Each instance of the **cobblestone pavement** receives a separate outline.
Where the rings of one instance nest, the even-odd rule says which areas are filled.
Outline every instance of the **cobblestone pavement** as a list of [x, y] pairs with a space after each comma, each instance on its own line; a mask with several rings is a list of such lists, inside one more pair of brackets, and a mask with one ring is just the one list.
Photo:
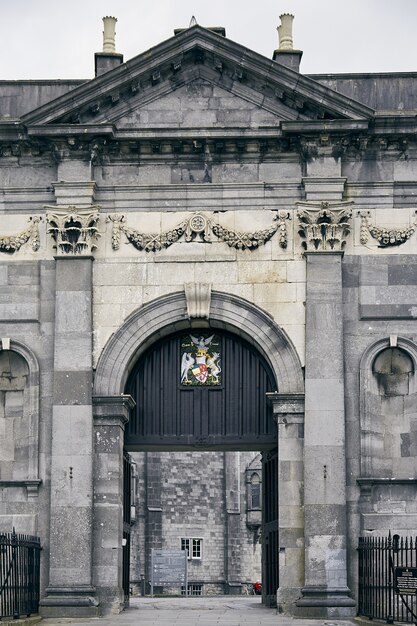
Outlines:
[[253, 596], [235, 598], [228, 596], [215, 597], [167, 598], [133, 598], [129, 609], [118, 615], [92, 619], [46, 619], [41, 622], [41, 626], [56, 626], [60, 625], [83, 626], [91, 625], [98, 626], [244, 626], [351, 626], [357, 622], [351, 620], [316, 620], [294, 619], [277, 614], [276, 609], [267, 609], [261, 603], [259, 598]]

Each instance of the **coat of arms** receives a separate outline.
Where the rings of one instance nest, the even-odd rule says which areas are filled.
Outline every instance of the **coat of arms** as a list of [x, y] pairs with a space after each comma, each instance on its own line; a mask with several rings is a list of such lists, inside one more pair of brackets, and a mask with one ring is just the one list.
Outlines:
[[221, 340], [219, 336], [212, 334], [211, 336], [201, 335], [197, 337], [190, 335], [184, 336], [181, 342], [181, 384], [186, 385], [221, 385], [221, 375], [220, 350]]

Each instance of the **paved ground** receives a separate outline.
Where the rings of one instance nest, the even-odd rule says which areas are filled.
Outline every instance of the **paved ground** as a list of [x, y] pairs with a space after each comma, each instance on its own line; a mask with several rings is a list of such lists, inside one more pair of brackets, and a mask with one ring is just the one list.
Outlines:
[[131, 600], [131, 607], [119, 615], [95, 619], [72, 620], [68, 619], [44, 619], [39, 626], [56, 626], [60, 625], [83, 626], [91, 625], [98, 626], [227, 626], [350, 626], [356, 623], [352, 620], [302, 620], [285, 617], [277, 614], [276, 610], [263, 607], [258, 597], [254, 596], [234, 598], [227, 596], [220, 597], [162, 598], [135, 598]]

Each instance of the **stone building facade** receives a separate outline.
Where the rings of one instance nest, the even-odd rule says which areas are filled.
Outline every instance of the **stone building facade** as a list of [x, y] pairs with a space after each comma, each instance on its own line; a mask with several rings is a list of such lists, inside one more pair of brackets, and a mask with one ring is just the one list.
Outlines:
[[[234, 594], [249, 594], [253, 592], [253, 583], [261, 580], [261, 488], [262, 470], [260, 454], [256, 455], [252, 452], [214, 451], [190, 451], [186, 452], [152, 452], [130, 453], [135, 465], [137, 492], [134, 514], [135, 518], [131, 531], [131, 573], [130, 580], [134, 595], [149, 592], [151, 549], [178, 550], [183, 549], [185, 541], [189, 554], [187, 571], [188, 591], [193, 595]], [[161, 527], [159, 533], [152, 525], [152, 514], [148, 509], [158, 507], [161, 511]], [[157, 589], [158, 593], [178, 593], [180, 584], [172, 586], [167, 584]], [[151, 489], [155, 491], [152, 507], [148, 507], [148, 496]], [[229, 518], [237, 518], [239, 523], [234, 527], [229, 522]], [[230, 495], [232, 491], [234, 497], [231, 503]]]
[[[417, 533], [416, 477], [417, 426], [416, 397], [417, 330], [416, 227], [417, 160], [416, 127], [417, 78], [415, 74], [306, 76], [299, 72], [301, 52], [293, 49], [287, 16], [283, 16], [281, 44], [270, 60], [229, 40], [221, 28], [208, 29], [195, 25], [125, 63], [107, 36], [103, 52], [96, 55], [96, 77], [89, 81], [4, 81], [0, 83], [0, 364], [0, 528], [40, 535], [42, 542], [42, 612], [46, 615], [91, 615], [122, 608], [123, 514], [123, 447], [131, 451], [264, 450], [264, 555], [271, 573], [279, 557], [278, 603], [287, 613], [335, 617], [355, 614], [357, 591], [356, 547], [360, 534]], [[130, 432], [136, 399], [127, 392], [127, 382], [138, 361], [183, 333], [216, 332], [228, 350], [222, 363], [230, 369], [223, 386], [231, 385], [222, 424], [208, 411], [211, 425], [190, 409], [185, 422], [178, 412], [175, 433], [160, 415], [147, 414], [146, 446]], [[147, 389], [160, 402], [165, 390], [159, 384], [161, 368]], [[278, 517], [271, 504], [277, 490], [279, 496]], [[251, 363], [266, 384], [260, 388]], [[243, 372], [244, 386], [232, 372]], [[234, 351], [242, 356], [233, 369]]]

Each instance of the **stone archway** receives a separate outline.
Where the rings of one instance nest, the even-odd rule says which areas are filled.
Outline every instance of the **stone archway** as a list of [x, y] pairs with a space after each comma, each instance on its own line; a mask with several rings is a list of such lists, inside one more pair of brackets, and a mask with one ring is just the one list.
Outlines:
[[[191, 327], [187, 311], [187, 306], [184, 292], [178, 292], [157, 299], [142, 307], [129, 316], [121, 327], [109, 340], [99, 360], [95, 376], [94, 396], [113, 396], [122, 394], [130, 370], [139, 357], [156, 338], [160, 338], [174, 331]], [[220, 292], [212, 292], [209, 318], [211, 326], [230, 330], [253, 344], [268, 361], [279, 383], [280, 393], [302, 393], [304, 389], [303, 375], [299, 358], [293, 345], [287, 335], [266, 312], [244, 299]]]
[[[106, 609], [119, 610], [124, 606], [121, 585], [122, 564], [121, 551], [123, 526], [122, 513], [122, 470], [124, 427], [129, 417], [129, 412], [134, 403], [131, 397], [123, 394], [127, 379], [134, 365], [145, 351], [156, 341], [176, 331], [188, 329], [192, 326], [187, 311], [186, 296], [184, 292], [177, 292], [157, 299], [135, 311], [109, 340], [99, 360], [95, 376], [93, 393], [95, 429], [95, 482], [94, 577], [101, 603]], [[274, 407], [274, 415], [277, 420], [280, 414], [300, 413], [300, 401], [304, 386], [302, 368], [296, 351], [287, 335], [269, 315], [251, 303], [235, 296], [219, 292], [211, 292], [209, 316], [210, 327], [228, 331], [244, 339], [255, 347], [268, 363], [279, 385], [279, 392], [269, 394]]]

